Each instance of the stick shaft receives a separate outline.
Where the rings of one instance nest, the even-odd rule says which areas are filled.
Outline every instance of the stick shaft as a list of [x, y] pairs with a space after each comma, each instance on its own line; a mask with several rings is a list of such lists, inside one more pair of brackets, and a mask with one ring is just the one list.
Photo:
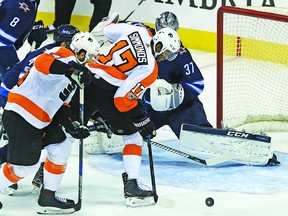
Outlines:
[[158, 199], [158, 197], [156, 189], [156, 184], [154, 170], [153, 158], [152, 151], [151, 142], [150, 137], [148, 137], [146, 143], [147, 141], [148, 153], [149, 159], [150, 171], [151, 181], [153, 193], [155, 203], [157, 203]]
[[157, 147], [165, 150], [178, 155], [192, 160], [199, 163], [206, 165], [206, 161], [197, 157], [191, 155], [186, 153], [170, 147], [160, 143], [153, 141], [151, 141], [151, 144]]
[[189, 154], [178, 150], [165, 145], [154, 141], [151, 141], [151, 144], [157, 147], [165, 150], [170, 152], [181, 156], [199, 163], [209, 166], [215, 166], [233, 159], [236, 155], [235, 152], [231, 152], [216, 156], [205, 160]]
[[122, 22], [128, 21], [127, 20], [137, 9], [145, 0], [141, 0], [137, 5], [135, 9], [130, 12], [130, 14], [128, 14], [128, 15]]
[[[80, 139], [79, 142], [79, 168], [78, 185], [78, 201], [75, 206], [75, 211], [79, 211], [81, 209], [82, 203], [82, 192], [83, 184], [82, 186], [83, 178], [83, 139]], [[81, 125], [84, 125], [84, 89], [80, 89], [80, 99], [79, 101], [80, 105], [80, 109], [79, 113], [80, 121]]]

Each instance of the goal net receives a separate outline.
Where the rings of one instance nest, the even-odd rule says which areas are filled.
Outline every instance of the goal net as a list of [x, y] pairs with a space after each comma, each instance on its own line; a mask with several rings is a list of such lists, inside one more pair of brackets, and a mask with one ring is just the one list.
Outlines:
[[249, 7], [241, 8], [225, 6], [219, 8], [217, 18], [217, 127], [233, 128], [239, 130], [245, 129], [248, 132], [288, 131], [288, 8], [262, 7]]

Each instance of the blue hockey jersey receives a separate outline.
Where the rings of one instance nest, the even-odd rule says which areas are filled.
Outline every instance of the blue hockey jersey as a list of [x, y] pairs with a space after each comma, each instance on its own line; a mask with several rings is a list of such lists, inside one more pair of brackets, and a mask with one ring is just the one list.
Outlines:
[[160, 79], [164, 79], [168, 82], [172, 84], [176, 83], [180, 83], [184, 89], [185, 95], [183, 103], [184, 104], [189, 101], [194, 99], [200, 94], [201, 94], [204, 88], [204, 79], [197, 65], [194, 61], [190, 53], [186, 48], [182, 47], [177, 57], [172, 61], [166, 61], [158, 62], [158, 70], [159, 68], [158, 76]]
[[30, 0], [0, 0], [0, 73], [4, 74], [7, 69], [15, 64], [19, 61], [16, 51], [22, 46], [32, 30], [40, 0], [36, 0], [33, 4]]

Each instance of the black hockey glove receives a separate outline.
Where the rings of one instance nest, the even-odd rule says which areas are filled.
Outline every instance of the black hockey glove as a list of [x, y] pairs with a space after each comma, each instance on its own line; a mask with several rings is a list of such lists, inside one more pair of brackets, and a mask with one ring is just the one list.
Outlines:
[[90, 84], [91, 80], [91, 76], [92, 78], [90, 71], [86, 68], [87, 69], [86, 71], [82, 71], [77, 69], [75, 69], [71, 76], [71, 77], [76, 83], [79, 87], [79, 88], [83, 89], [85, 87]]
[[59, 123], [65, 128], [66, 132], [70, 134], [73, 137], [77, 139], [84, 139], [88, 137], [90, 135], [89, 130], [87, 127], [83, 126], [82, 127], [78, 121], [73, 121], [72, 118], [72, 112], [70, 106], [64, 105], [62, 105], [55, 115], [54, 118], [54, 119], [58, 119]]
[[140, 119], [134, 119], [133, 121], [135, 126], [138, 130], [138, 131], [141, 135], [144, 138], [142, 139], [147, 139], [149, 136], [151, 139], [156, 136], [156, 131], [155, 124], [150, 120], [151, 119], [147, 116]]
[[77, 139], [83, 139], [87, 138], [90, 134], [89, 129], [87, 127], [80, 125], [81, 124], [77, 121], [74, 121], [69, 124], [63, 125], [65, 128], [66, 132], [70, 134], [73, 137]]
[[74, 68], [74, 70], [72, 74], [71, 73], [71, 77], [80, 88], [82, 89], [88, 85], [90, 84], [92, 78], [92, 74], [89, 69], [84, 66], [80, 65], [73, 61], [70, 61], [68, 65]]
[[144, 139], [147, 139], [148, 137], [152, 138], [156, 136], [156, 129], [155, 125], [150, 119], [147, 111], [147, 107], [145, 102], [143, 100], [139, 99], [138, 98], [138, 102], [137, 106], [128, 112], [125, 113], [130, 117], [138, 131]]
[[42, 20], [38, 20], [40, 21], [35, 22], [28, 38], [28, 43], [29, 43], [31, 47], [34, 40], [36, 42], [35, 49], [39, 48], [43, 42], [47, 39], [47, 35], [45, 30], [44, 25]]
[[99, 111], [98, 113], [98, 111], [92, 115], [91, 119], [93, 122], [93, 123], [95, 130], [99, 132], [106, 133], [107, 137], [110, 138], [111, 138], [113, 133], [112, 132], [110, 126], [102, 116]]

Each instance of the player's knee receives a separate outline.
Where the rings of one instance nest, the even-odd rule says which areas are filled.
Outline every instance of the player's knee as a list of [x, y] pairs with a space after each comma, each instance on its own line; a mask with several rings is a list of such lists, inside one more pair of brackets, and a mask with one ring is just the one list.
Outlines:
[[66, 138], [63, 142], [55, 144], [48, 145], [48, 146], [44, 148], [47, 150], [47, 156], [49, 160], [56, 164], [66, 164], [71, 153], [72, 149], [72, 143], [67, 139]]
[[39, 163], [35, 163], [34, 165], [26, 166], [16, 165], [12, 165], [13, 169], [14, 172], [16, 176], [18, 176], [22, 178], [30, 174], [34, 173], [38, 170], [39, 166]]
[[138, 132], [128, 135], [123, 136], [123, 139], [124, 145], [131, 144], [135, 144], [141, 146], [143, 146], [143, 139], [139, 132]]

